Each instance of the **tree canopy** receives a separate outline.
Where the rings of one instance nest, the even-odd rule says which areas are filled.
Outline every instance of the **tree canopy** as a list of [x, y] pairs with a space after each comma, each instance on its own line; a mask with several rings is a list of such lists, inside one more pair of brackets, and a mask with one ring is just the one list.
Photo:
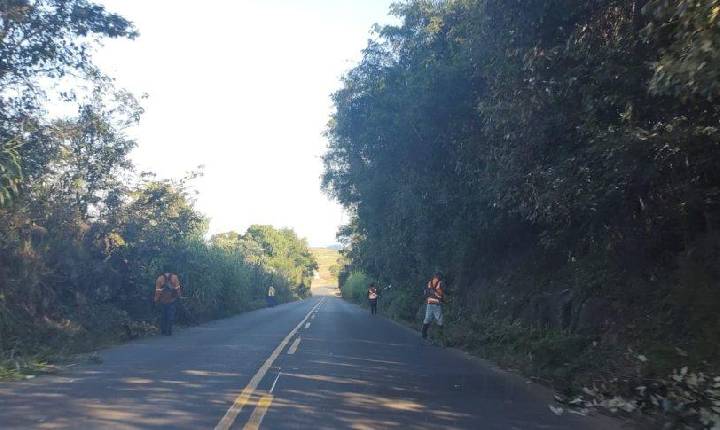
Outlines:
[[[155, 279], [164, 270], [178, 273], [185, 295], [181, 302], [179, 319], [189, 323], [220, 317], [263, 305], [268, 284], [274, 284], [280, 300], [292, 300], [309, 295], [309, 282], [316, 265], [304, 242], [291, 230], [254, 225], [243, 237], [241, 246], [229, 240], [233, 235], [207, 241], [209, 220], [196, 208], [192, 181], [203, 172], [190, 172], [185, 178], [164, 180], [149, 172], [136, 172], [129, 155], [137, 143], [127, 135], [128, 128], [137, 124], [144, 112], [137, 98], [118, 87], [92, 63], [92, 52], [103, 38], [134, 38], [138, 33], [129, 21], [88, 0], [16, 0], [0, 2], [0, 369], [5, 365], [5, 357], [86, 350], [109, 341], [137, 336], [153, 329], [155, 316], [151, 306]], [[57, 98], [77, 107], [76, 114], [61, 118], [50, 118], [44, 106]]]
[[[48, 87], [47, 82], [60, 79], [68, 75], [81, 79], [100, 79], [102, 75], [91, 62], [93, 42], [103, 37], [118, 38], [134, 38], [138, 34], [131, 22], [120, 16], [109, 12], [103, 7], [85, 0], [7, 0], [0, 3], [0, 205], [4, 204], [17, 191], [23, 170], [23, 146], [32, 142], [33, 133], [45, 125], [41, 118], [44, 96]], [[65, 99], [72, 99], [75, 95], [70, 91], [62, 94]]]
[[[720, 211], [718, 74], [720, 70], [720, 7], [717, 1], [606, 0], [598, 1], [554, 0], [466, 0], [444, 1], [416, 0], [397, 3], [392, 10], [401, 23], [378, 28], [358, 65], [347, 73], [333, 98], [335, 109], [326, 131], [330, 143], [324, 158], [323, 188], [353, 214], [350, 223], [339, 231], [354, 269], [395, 287], [385, 299], [391, 312], [412, 321], [421, 302], [420, 287], [436, 269], [446, 273], [451, 290], [448, 313], [459, 316], [455, 341], [491, 350], [494, 343], [531, 336], [532, 330], [516, 331], [517, 323], [581, 334], [581, 349], [542, 355], [551, 359], [573, 362], [607, 331], [638, 349], [672, 344], [693, 352], [697, 362], [719, 362], [704, 342], [720, 333], [720, 325], [708, 319], [720, 299], [716, 286]], [[493, 330], [505, 323], [514, 336], [497, 335]], [[540, 357], [539, 351], [529, 347], [517, 354]], [[576, 373], [589, 365], [577, 362]]]

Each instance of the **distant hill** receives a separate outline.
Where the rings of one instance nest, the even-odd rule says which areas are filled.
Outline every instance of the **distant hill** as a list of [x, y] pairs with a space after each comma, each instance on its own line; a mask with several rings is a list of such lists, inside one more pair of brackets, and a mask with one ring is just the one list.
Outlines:
[[317, 260], [319, 267], [312, 284], [313, 288], [328, 286], [336, 286], [338, 282], [337, 279], [337, 273], [333, 274], [330, 269], [333, 266], [337, 266], [337, 261], [340, 256], [339, 252], [337, 250], [329, 248], [311, 248], [311, 251]]

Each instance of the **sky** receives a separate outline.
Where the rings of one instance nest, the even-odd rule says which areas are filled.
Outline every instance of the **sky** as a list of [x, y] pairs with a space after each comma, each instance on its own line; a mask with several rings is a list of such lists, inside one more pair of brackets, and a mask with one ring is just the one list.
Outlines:
[[330, 94], [340, 88], [342, 75], [358, 61], [370, 35], [371, 25], [395, 22], [388, 14], [392, 0], [233, 0], [98, 0], [109, 9], [134, 22], [141, 35], [136, 40], [105, 41], [95, 54], [95, 62], [121, 86], [139, 95], [147, 93], [149, 97], [142, 102], [145, 112], [140, 124], [128, 133], [139, 142], [131, 157], [139, 171], [155, 171], [160, 178], [178, 178], [200, 165], [204, 165], [204, 176], [195, 182], [198, 209], [210, 218], [211, 234], [232, 230], [243, 233], [250, 224], [269, 224], [279, 227], [291, 227], [314, 247], [335, 244], [337, 228], [347, 220], [342, 208], [323, 194], [320, 188], [321, 156], [328, 143], [322, 135], [332, 110]]

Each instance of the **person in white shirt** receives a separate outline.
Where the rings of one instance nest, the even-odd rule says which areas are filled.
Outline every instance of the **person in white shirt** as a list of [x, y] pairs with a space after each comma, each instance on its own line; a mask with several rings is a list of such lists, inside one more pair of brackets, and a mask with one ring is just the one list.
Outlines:
[[275, 296], [275, 290], [274, 286], [271, 285], [268, 289], [266, 298], [268, 307], [272, 307], [276, 305]]

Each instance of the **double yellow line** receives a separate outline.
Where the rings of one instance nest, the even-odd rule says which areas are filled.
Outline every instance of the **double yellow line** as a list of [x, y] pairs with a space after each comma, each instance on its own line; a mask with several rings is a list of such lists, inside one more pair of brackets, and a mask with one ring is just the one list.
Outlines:
[[[323, 302], [326, 298], [322, 298], [305, 316], [301, 322], [287, 335], [275, 349], [237, 397], [234, 402], [217, 425], [215, 426], [215, 430], [229, 430], [244, 407], [248, 402], [269, 369], [293, 337]], [[257, 429], [266, 412], [272, 403], [273, 395], [269, 393], [261, 397], [253, 414], [245, 427], [247, 429]]]
[[248, 421], [243, 428], [245, 430], [258, 430], [263, 419], [267, 411], [270, 407], [272, 403], [273, 399], [273, 395], [269, 393], [262, 396], [258, 402], [256, 407]]

